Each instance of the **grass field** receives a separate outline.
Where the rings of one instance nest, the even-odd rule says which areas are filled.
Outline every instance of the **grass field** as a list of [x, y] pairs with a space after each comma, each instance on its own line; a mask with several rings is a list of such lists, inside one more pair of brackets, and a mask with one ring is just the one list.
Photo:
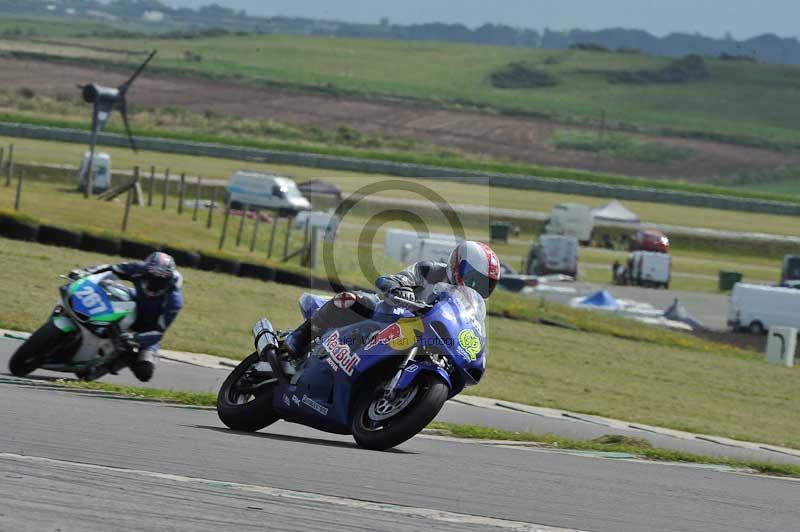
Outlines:
[[[122, 201], [105, 202], [87, 200], [62, 181], [51, 182], [36, 179], [25, 182], [22, 196], [21, 213], [33, 216], [45, 223], [81, 230], [87, 228], [96, 232], [122, 235], [121, 228], [124, 206]], [[201, 250], [215, 251], [218, 246], [223, 220], [221, 213], [215, 213], [211, 229], [206, 229], [207, 210], [198, 211], [198, 221], [192, 221], [192, 207], [187, 205], [182, 215], [177, 214], [178, 198], [174, 195], [175, 182], [167, 202], [167, 210], [161, 211], [161, 182], [157, 183], [154, 207], [133, 207], [126, 237], [154, 241]], [[780, 277], [780, 266], [776, 261], [747, 255], [729, 256], [704, 252], [680, 250], [673, 253], [673, 290], [717, 292], [717, 275], [720, 270], [734, 268], [744, 274], [747, 280], [773, 282]], [[381, 248], [388, 227], [413, 229], [408, 223], [397, 220], [391, 223], [357, 214], [348, 214], [339, 230], [338, 245], [333, 248], [337, 267], [344, 279], [359, 285], [370, 285], [372, 280], [362, 276], [358, 260], [367, 259], [375, 262], [379, 272], [399, 270], [402, 265], [384, 257]], [[255, 222], [245, 221], [241, 246], [235, 246], [240, 217], [232, 217], [227, 229], [224, 252], [245, 260], [265, 260], [272, 224], [261, 224], [257, 233], [255, 252], [249, 252]], [[628, 253], [583, 247], [580, 258], [582, 280], [606, 284], [610, 281], [610, 266], [616, 259], [623, 263]], [[536, 235], [526, 232], [504, 244], [497, 243], [494, 247], [504, 261], [517, 269]], [[442, 216], [426, 216], [425, 222], [431, 231], [447, 233], [450, 229]], [[14, 200], [14, 187], [0, 187], [0, 209], [12, 209]], [[282, 252], [286, 222], [280, 222], [276, 230], [273, 264]], [[467, 224], [467, 235], [473, 239], [486, 240], [488, 236], [486, 228]], [[358, 247], [358, 243], [369, 230], [375, 230], [374, 246]], [[302, 230], [295, 230], [290, 241], [290, 251], [302, 246]], [[194, 198], [194, 184], [190, 182], [187, 198]], [[87, 201], [91, 208], [91, 215], [87, 215]], [[380, 182], [378, 178], [372, 177], [370, 183]], [[319, 273], [325, 273], [321, 263]], [[209, 197], [205, 189], [202, 197]]]
[[[353, 192], [383, 176], [377, 176], [308, 168], [276, 165], [141, 151], [137, 155], [128, 149], [102, 147], [112, 156], [112, 169], [127, 170], [138, 164], [148, 172], [152, 164], [160, 170], [168, 166], [175, 173], [185, 172], [190, 175], [227, 180], [233, 171], [245, 168], [270, 171], [292, 177], [299, 181], [320, 177], [333, 183], [346, 192]], [[749, 232], [754, 231], [772, 234], [797, 235], [797, 217], [690, 207], [634, 201], [624, 203], [646, 222]], [[572, 201], [595, 207], [605, 205], [610, 200], [603, 198], [569, 195], [529, 190], [518, 190], [492, 186], [470, 185], [451, 182], [409, 178], [402, 179], [436, 190], [451, 204], [481, 205], [532, 211], [549, 212], [556, 203]], [[21, 162], [30, 163], [79, 165], [85, 146], [77, 144], [0, 137], [0, 145], [15, 144], [15, 158]], [[380, 195], [418, 199], [417, 195], [404, 191], [386, 191]]]
[[[794, 67], [708, 60], [709, 79], [684, 83], [635, 85], [608, 82], [605, 75], [610, 71], [660, 70], [669, 64], [671, 59], [632, 54], [539, 50], [473, 45], [281, 36], [244, 36], [191, 40], [132, 40], [94, 38], [75, 40], [72, 47], [60, 43], [44, 50], [38, 45], [6, 40], [1, 47], [83, 58], [88, 54], [82, 46], [89, 45], [109, 51], [94, 56], [121, 62], [134, 62], [116, 51], [159, 48], [159, 58], [152, 68], [198, 73], [212, 77], [316, 87], [331, 92], [344, 91], [368, 95], [404, 97], [451, 104], [466, 103], [595, 123], [604, 110], [611, 125], [635, 126], [651, 130], [677, 130], [702, 136], [749, 139], [752, 143], [799, 144], [794, 88], [800, 79], [800, 70]], [[517, 60], [532, 64], [559, 80], [557, 86], [534, 89], [496, 89], [486, 79], [495, 70]], [[200, 56], [202, 61], [187, 61], [183, 53], [189, 49]]]
[[[490, 317], [487, 325], [490, 341], [489, 369], [483, 382], [470, 393], [544, 406], [556, 407], [682, 429], [800, 447], [800, 418], [785, 415], [800, 398], [796, 383], [798, 370], [765, 365], [759, 356], [695, 340], [683, 348], [677, 340], [686, 335], [663, 332], [670, 341], [660, 344], [620, 339], [611, 333], [599, 334], [533, 324], [527, 321]], [[186, 307], [165, 339], [166, 348], [204, 352], [240, 358], [252, 350], [249, 329], [255, 319], [267, 314], [277, 327], [288, 327], [299, 321], [296, 300], [302, 289], [192, 270], [184, 270]], [[109, 257], [65, 249], [0, 239], [0, 288], [4, 295], [4, 305], [0, 309], [0, 326], [32, 331], [49, 315], [60, 280], [56, 276], [73, 267], [108, 261]], [[614, 319], [582, 313], [583, 319], [615, 324]], [[629, 323], [628, 328], [645, 327]]]
[[645, 142], [623, 134], [615, 133], [609, 133], [601, 137], [594, 132], [563, 129], [555, 132], [548, 141], [557, 149], [583, 151], [625, 160], [641, 162], [652, 164], [666, 164], [674, 161], [691, 159], [696, 156], [696, 151], [689, 148], [676, 147], [652, 142]]

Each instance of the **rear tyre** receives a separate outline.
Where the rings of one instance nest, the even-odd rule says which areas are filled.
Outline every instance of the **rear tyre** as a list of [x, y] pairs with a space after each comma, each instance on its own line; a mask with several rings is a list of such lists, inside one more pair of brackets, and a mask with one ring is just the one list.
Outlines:
[[[263, 372], [255, 375], [251, 367], [259, 361], [258, 355], [253, 353], [241, 362], [224, 381], [219, 391], [217, 401], [217, 410], [219, 418], [225, 425], [234, 430], [253, 432], [261, 429], [277, 421], [279, 417], [273, 408], [272, 402], [274, 389], [277, 382], [273, 375], [264, 376]], [[274, 381], [254, 388], [253, 385], [270, 379]]]
[[756, 335], [763, 335], [767, 332], [764, 326], [760, 321], [757, 320], [750, 323], [748, 330], [751, 334]]
[[448, 397], [449, 391], [448, 386], [434, 375], [426, 372], [421, 374], [410, 387], [398, 393], [393, 401], [387, 401], [384, 397], [383, 383], [362, 395], [357, 403], [352, 424], [353, 437], [360, 447], [373, 450], [386, 450], [405, 442], [423, 430], [437, 415]]
[[15, 352], [9, 361], [9, 370], [12, 375], [19, 377], [23, 377], [43, 365], [49, 356], [57, 348], [64, 338], [64, 334], [55, 326], [51, 320], [48, 320], [23, 343]]

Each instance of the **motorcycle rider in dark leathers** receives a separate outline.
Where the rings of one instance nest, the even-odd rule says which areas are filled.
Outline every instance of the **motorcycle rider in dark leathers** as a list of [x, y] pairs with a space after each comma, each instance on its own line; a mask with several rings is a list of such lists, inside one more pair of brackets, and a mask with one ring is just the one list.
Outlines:
[[116, 340], [118, 349], [127, 350], [134, 359], [130, 363], [130, 369], [139, 381], [146, 382], [152, 378], [157, 361], [159, 344], [167, 330], [177, 316], [183, 305], [182, 276], [177, 270], [173, 257], [163, 252], [154, 252], [143, 261], [135, 261], [109, 265], [100, 265], [81, 270], [75, 270], [70, 273], [70, 278], [77, 278], [87, 274], [94, 274], [110, 271], [119, 279], [131, 282], [136, 290], [136, 320], [129, 331], [121, 334]]

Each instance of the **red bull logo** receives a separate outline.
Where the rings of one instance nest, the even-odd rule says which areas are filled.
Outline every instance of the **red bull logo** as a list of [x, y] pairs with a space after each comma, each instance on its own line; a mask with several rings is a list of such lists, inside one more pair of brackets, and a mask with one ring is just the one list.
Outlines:
[[323, 346], [328, 353], [331, 360], [335, 363], [337, 367], [332, 366], [334, 370], [341, 368], [348, 376], [352, 375], [354, 369], [360, 361], [360, 357], [352, 353], [349, 345], [340, 341], [339, 331], [336, 330], [325, 339]]
[[422, 321], [418, 318], [402, 318], [396, 322], [389, 325], [380, 331], [374, 334], [365, 345], [365, 351], [373, 348], [379, 345], [388, 345], [395, 350], [405, 350], [411, 348], [416, 342], [416, 331], [422, 332], [424, 328]]

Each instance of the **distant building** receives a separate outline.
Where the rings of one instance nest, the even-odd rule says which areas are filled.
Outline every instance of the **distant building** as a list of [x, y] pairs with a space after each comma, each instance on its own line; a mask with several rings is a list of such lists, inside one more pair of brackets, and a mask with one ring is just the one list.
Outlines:
[[142, 16], [142, 19], [147, 22], [163, 22], [165, 16], [163, 12], [155, 10], [145, 11]]

